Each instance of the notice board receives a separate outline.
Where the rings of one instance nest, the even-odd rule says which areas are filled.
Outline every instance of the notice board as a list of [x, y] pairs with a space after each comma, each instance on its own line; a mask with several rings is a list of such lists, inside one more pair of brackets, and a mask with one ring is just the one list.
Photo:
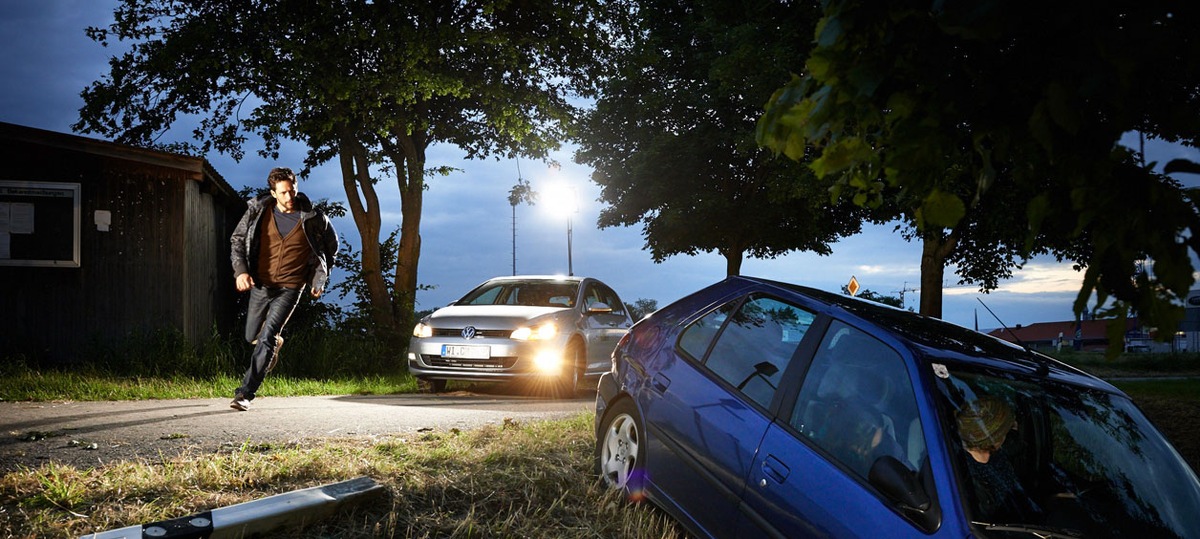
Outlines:
[[81, 187], [80, 183], [0, 181], [0, 266], [80, 267], [81, 202]]

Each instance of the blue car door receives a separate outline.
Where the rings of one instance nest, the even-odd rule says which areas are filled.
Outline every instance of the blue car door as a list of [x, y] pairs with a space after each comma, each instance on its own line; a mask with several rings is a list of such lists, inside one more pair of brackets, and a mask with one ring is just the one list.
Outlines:
[[668, 505], [676, 506], [693, 525], [714, 536], [731, 536], [737, 521], [740, 495], [755, 451], [771, 423], [770, 407], [780, 380], [814, 316], [806, 311], [771, 298], [754, 296], [724, 305], [685, 328], [673, 353], [662, 369], [654, 373], [650, 384], [654, 399], [643, 407], [653, 442], [647, 453], [648, 477], [658, 496], [665, 497]]
[[871, 466], [884, 457], [894, 458], [914, 475], [927, 459], [924, 432], [920, 422], [913, 386], [900, 354], [879, 340], [834, 319], [820, 342], [791, 409], [767, 430], [750, 469], [743, 498], [745, 510], [735, 536], [870, 538], [931, 537], [890, 503], [867, 480]]

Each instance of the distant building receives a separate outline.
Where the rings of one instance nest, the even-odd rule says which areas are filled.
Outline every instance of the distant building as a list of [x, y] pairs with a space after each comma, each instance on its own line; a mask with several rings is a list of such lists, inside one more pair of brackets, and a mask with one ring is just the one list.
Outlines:
[[[1096, 320], [1045, 322], [1017, 326], [1007, 329], [1002, 328], [993, 330], [987, 334], [1007, 341], [1021, 343], [1031, 348], [1042, 351], [1053, 351], [1058, 347], [1061, 339], [1061, 348], [1072, 349], [1077, 338], [1080, 342], [1080, 349], [1086, 351], [1104, 351], [1108, 346], [1107, 324], [1109, 320]], [[1139, 327], [1136, 319], [1132, 318], [1126, 322], [1126, 333], [1137, 332]]]
[[1182, 343], [1183, 349], [1194, 352], [1200, 350], [1200, 289], [1195, 289], [1190, 291], [1185, 301], [1184, 318], [1180, 325], [1178, 338]]
[[[1081, 351], [1105, 351], [1109, 344], [1108, 333], [1108, 319], [1095, 320], [1048, 322], [1036, 323], [1025, 326], [1018, 325], [1009, 331], [1003, 328], [991, 330], [987, 334], [1011, 342], [1022, 343], [1031, 348], [1042, 351], [1055, 350], [1061, 342], [1062, 349], [1073, 349], [1076, 338], [1081, 341]], [[1158, 340], [1158, 330], [1142, 327], [1136, 317], [1128, 318], [1123, 334], [1123, 350], [1130, 352], [1152, 352], [1159, 353], [1193, 351], [1200, 349], [1200, 290], [1195, 290], [1190, 293], [1184, 319], [1173, 339]]]
[[215, 326], [223, 331], [233, 326], [237, 299], [229, 263], [229, 236], [247, 205], [206, 160], [0, 122], [0, 256], [0, 281], [6, 284], [0, 296], [0, 350], [29, 351], [70, 362], [85, 343], [114, 344], [133, 333], [171, 328], [194, 340], [206, 338]]

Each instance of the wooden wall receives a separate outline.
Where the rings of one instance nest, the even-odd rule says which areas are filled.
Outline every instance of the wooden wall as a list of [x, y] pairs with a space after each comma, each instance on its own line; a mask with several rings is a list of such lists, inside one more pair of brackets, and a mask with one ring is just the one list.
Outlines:
[[[130, 334], [172, 328], [193, 339], [206, 339], [215, 323], [224, 332], [232, 326], [236, 296], [229, 264], [229, 235], [246, 206], [202, 159], [178, 156], [0, 123], [0, 156], [7, 165], [0, 171], [0, 180], [80, 183], [82, 194], [80, 268], [0, 266], [0, 281], [14, 286], [0, 295], [0, 348], [36, 352], [60, 361], [71, 361], [89, 346], [118, 344]], [[100, 231], [93, 220], [97, 210], [111, 211], [112, 221], [108, 231]]]

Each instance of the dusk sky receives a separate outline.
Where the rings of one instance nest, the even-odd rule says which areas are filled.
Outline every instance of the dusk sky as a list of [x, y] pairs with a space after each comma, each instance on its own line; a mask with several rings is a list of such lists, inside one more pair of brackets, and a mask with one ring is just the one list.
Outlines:
[[[578, 191], [579, 211], [570, 218], [573, 226], [572, 266], [575, 274], [596, 277], [610, 284], [627, 303], [643, 298], [656, 300], [662, 306], [724, 277], [725, 261], [720, 255], [678, 256], [656, 265], [645, 249], [641, 228], [597, 228], [599, 188], [590, 180], [591, 169], [572, 162], [573, 148], [568, 145], [554, 155], [561, 168], [530, 160], [466, 160], [458, 148], [442, 145], [429, 148], [427, 167], [451, 166], [462, 170], [449, 176], [429, 178], [424, 204], [419, 282], [434, 288], [418, 293], [418, 310], [442, 306], [489, 277], [513, 274], [512, 211], [506, 196], [520, 175], [543, 193], [563, 184]], [[116, 2], [108, 0], [0, 0], [0, 121], [70, 134], [82, 103], [81, 89], [107, 74], [110, 51], [85, 37], [85, 27], [109, 25]], [[862, 234], [835, 243], [831, 257], [801, 252], [770, 260], [746, 259], [742, 274], [790, 282], [836, 292], [854, 276], [863, 288], [897, 297], [904, 288], [906, 308], [918, 306], [920, 245], [906, 242], [889, 225], [866, 228]], [[977, 314], [980, 329], [1000, 326], [975, 299], [980, 298], [1008, 325], [1073, 319], [1071, 309], [1082, 275], [1052, 259], [1036, 259], [990, 294], [981, 294], [976, 286], [959, 286], [951, 267], [946, 271], [944, 319], [971, 328]], [[567, 274], [567, 217], [544, 204], [517, 206], [516, 269], [520, 274]], [[301, 169], [305, 148], [301, 143], [286, 144], [278, 161], [259, 159], [253, 136], [240, 163], [217, 153], [205, 157], [234, 188], [264, 185], [267, 171], [275, 165]], [[326, 164], [298, 186], [313, 199], [346, 200], [337, 168]], [[377, 186], [384, 207], [384, 235], [399, 225], [399, 193], [393, 178]], [[1200, 150], [1147, 141], [1147, 159], [1162, 164], [1178, 156], [1200, 161]], [[350, 216], [334, 221], [339, 234], [357, 246], [359, 239]], [[186, 123], [161, 138], [162, 143], [186, 139], [191, 135]], [[1200, 184], [1200, 176], [1178, 176], [1187, 185]], [[50, 181], [55, 178], [2, 178], [7, 180]], [[346, 275], [335, 270], [335, 283]]]

